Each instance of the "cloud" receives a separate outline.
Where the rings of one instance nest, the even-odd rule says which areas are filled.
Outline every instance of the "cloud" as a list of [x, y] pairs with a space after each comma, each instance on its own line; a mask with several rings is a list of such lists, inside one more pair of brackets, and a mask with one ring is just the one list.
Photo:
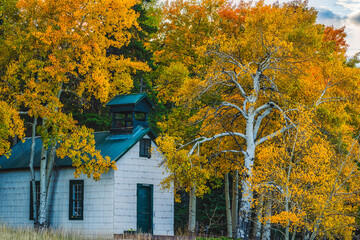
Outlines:
[[348, 18], [351, 23], [356, 25], [360, 26], [360, 12], [357, 12], [357, 13], [350, 15], [349, 18]]
[[332, 11], [331, 10], [322, 8], [323, 9], [319, 9], [318, 16], [319, 18], [327, 20], [343, 20], [343, 19], [340, 15], [336, 14]]
[[360, 1], [356, 0], [341, 0], [337, 1], [336, 5], [338, 5], [349, 9], [350, 10], [359, 9], [360, 5]]

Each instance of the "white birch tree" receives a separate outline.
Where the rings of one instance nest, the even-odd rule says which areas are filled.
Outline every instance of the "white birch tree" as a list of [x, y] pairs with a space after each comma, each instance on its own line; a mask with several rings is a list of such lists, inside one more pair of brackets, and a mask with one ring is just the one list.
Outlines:
[[[192, 116], [191, 120], [200, 127], [192, 139], [186, 138], [187, 143], [179, 142], [176, 147], [183, 149], [186, 147], [189, 159], [198, 148], [205, 156], [207, 151], [218, 151], [220, 149], [208, 147], [214, 142], [233, 142], [219, 151], [236, 151], [243, 160], [238, 166], [243, 169], [241, 173], [241, 201], [235, 237], [245, 239], [249, 238], [250, 221], [253, 198], [253, 189], [252, 182], [254, 171], [254, 164], [262, 164], [256, 160], [256, 153], [262, 145], [266, 144], [295, 127], [291, 119], [297, 114], [297, 109], [301, 106], [319, 105], [330, 101], [343, 99], [343, 93], [335, 90], [348, 76], [339, 80], [334, 71], [345, 72], [340, 62], [344, 60], [343, 55], [346, 47], [343, 42], [338, 40], [342, 38], [342, 32], [316, 24], [316, 12], [307, 6], [305, 1], [296, 1], [284, 4], [265, 5], [261, 0], [253, 5], [242, 3], [237, 6], [224, 6], [217, 11], [221, 20], [214, 30], [215, 34], [200, 46], [196, 47], [197, 56], [206, 55], [207, 72], [180, 83], [170, 96], [176, 96], [178, 104], [191, 108], [197, 117]], [[176, 21], [168, 20], [167, 25], [171, 35], [184, 26], [176, 26]], [[177, 17], [183, 17], [181, 11], [176, 12], [174, 7]], [[186, 59], [187, 55], [176, 52], [182, 57]], [[176, 120], [171, 119], [169, 126]], [[164, 42], [169, 43], [164, 35]], [[327, 79], [326, 75], [333, 76]], [[323, 73], [327, 68], [329, 72]]]

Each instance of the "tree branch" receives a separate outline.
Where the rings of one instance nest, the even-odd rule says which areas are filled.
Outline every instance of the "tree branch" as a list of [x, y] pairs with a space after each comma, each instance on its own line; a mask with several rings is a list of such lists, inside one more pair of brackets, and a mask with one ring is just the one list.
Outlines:
[[242, 109], [238, 106], [234, 104], [227, 102], [221, 102], [221, 105], [224, 106], [230, 106], [238, 110], [246, 120], [248, 118], [247, 113], [242, 110], [244, 109]]
[[233, 132], [226, 132], [218, 134], [217, 134], [209, 138], [205, 137], [201, 137], [194, 140], [180, 147], [179, 149], [183, 148], [186, 146], [191, 144], [195, 142], [194, 146], [191, 148], [188, 154], [188, 156], [191, 156], [196, 148], [200, 146], [200, 144], [204, 143], [205, 142], [211, 141], [216, 139], [219, 138], [227, 136], [238, 136], [243, 138], [246, 139], [246, 137], [243, 133]]
[[272, 112], [272, 108], [269, 108], [267, 109], [257, 118], [256, 123], [254, 129], [253, 138], [256, 139], [257, 134], [263, 119]]
[[279, 135], [290, 129], [296, 127], [294, 126], [296, 125], [293, 124], [289, 125], [275, 132], [264, 137], [263, 137], [255, 142], [255, 145], [258, 145], [268, 140], [270, 140], [270, 139]]

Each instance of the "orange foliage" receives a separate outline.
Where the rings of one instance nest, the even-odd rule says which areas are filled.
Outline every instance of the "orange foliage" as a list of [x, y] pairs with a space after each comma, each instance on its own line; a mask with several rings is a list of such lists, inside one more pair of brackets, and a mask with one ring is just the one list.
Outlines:
[[[352, 136], [358, 127], [360, 112], [359, 103], [359, 69], [347, 66], [345, 53], [346, 47], [344, 29], [336, 29], [316, 23], [317, 11], [308, 7], [305, 0], [282, 4], [266, 5], [262, 0], [251, 5], [243, 2], [236, 6], [232, 6], [223, 1], [179, 1], [168, 2], [164, 7], [164, 18], [159, 35], [154, 41], [157, 61], [165, 67], [158, 80], [159, 96], [166, 101], [172, 102], [176, 108], [159, 125], [168, 136], [158, 143], [167, 147], [171, 138], [171, 148], [166, 155], [171, 164], [167, 165], [176, 175], [193, 171], [188, 168], [183, 172], [178, 167], [185, 162], [189, 165], [190, 156], [184, 153], [193, 150], [192, 146], [197, 146], [197, 153], [202, 159], [196, 167], [208, 172], [200, 181], [206, 180], [220, 172], [224, 173], [237, 169], [243, 170], [243, 176], [254, 176], [250, 180], [253, 189], [264, 195], [272, 189], [283, 189], [274, 198], [274, 212], [272, 222], [295, 231], [305, 228], [313, 233], [330, 237], [338, 234], [348, 239], [353, 228], [342, 224], [353, 224], [355, 218], [347, 214], [357, 209], [348, 202], [357, 202], [357, 196], [350, 200], [336, 194], [352, 195], [357, 183], [358, 170], [355, 166], [357, 146], [351, 150], [353, 140]], [[249, 148], [257, 153], [248, 168], [244, 169]], [[184, 75], [170, 74], [172, 69], [179, 70]], [[344, 216], [333, 217], [336, 211], [342, 212]], [[282, 204], [285, 198], [288, 202], [287, 210]], [[351, 153], [348, 157], [343, 155], [340, 150]], [[342, 143], [343, 149], [339, 149], [335, 142]], [[211, 138], [222, 133], [229, 133], [217, 138]], [[345, 186], [338, 187], [339, 182], [346, 182]], [[175, 88], [165, 87], [170, 82]], [[184, 158], [177, 157], [178, 150]], [[258, 186], [271, 186], [263, 189]], [[247, 184], [245, 177], [242, 184]]]
[[[138, 15], [132, 7], [139, 2], [135, 0], [102, 0], [98, 1], [80, 0], [66, 0], [62, 1], [48, 0], [20, 0], [8, 2], [0, 9], [3, 22], [0, 27], [1, 37], [0, 50], [1, 54], [0, 59], [3, 80], [0, 84], [2, 100], [6, 100], [13, 109], [20, 110], [25, 109], [29, 115], [42, 119], [44, 125], [38, 129], [42, 137], [45, 148], [52, 147], [60, 147], [57, 154], [62, 157], [68, 156], [72, 158], [77, 169], [76, 174], [83, 173], [89, 176], [93, 174], [93, 179], [99, 179], [101, 173], [114, 166], [108, 158], [104, 158], [95, 150], [93, 137], [90, 130], [77, 126], [71, 115], [65, 112], [62, 100], [64, 93], [72, 94], [83, 103], [88, 99], [95, 97], [105, 104], [113, 95], [130, 92], [133, 84], [130, 74], [135, 71], [140, 70], [148, 71], [148, 67], [145, 63], [133, 61], [117, 55], [108, 55], [107, 50], [111, 47], [120, 48], [129, 43], [131, 36], [130, 28], [138, 27], [136, 20]], [[11, 136], [15, 133], [7, 133]]]

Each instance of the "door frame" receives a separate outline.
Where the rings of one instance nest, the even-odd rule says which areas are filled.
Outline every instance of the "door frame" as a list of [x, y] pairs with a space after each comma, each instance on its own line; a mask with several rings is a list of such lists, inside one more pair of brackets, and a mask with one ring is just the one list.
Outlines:
[[139, 184], [138, 182], [137, 187], [137, 215], [136, 213], [137, 219], [137, 231], [139, 231], [138, 227], [139, 223], [138, 224], [139, 216], [139, 204], [140, 204], [138, 200], [139, 193], [139, 189], [142, 187], [145, 187], [150, 189], [150, 210], [151, 214], [150, 219], [150, 231], [147, 233], [153, 234], [153, 185], [151, 184]]

